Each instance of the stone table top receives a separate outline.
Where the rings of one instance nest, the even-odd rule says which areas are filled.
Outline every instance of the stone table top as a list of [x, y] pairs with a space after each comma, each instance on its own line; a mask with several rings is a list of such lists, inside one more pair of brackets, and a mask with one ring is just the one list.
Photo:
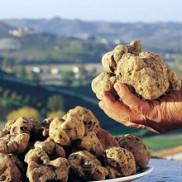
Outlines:
[[155, 168], [153, 170], [153, 171], [149, 174], [139, 179], [135, 180], [135, 182], [182, 182], [182, 161], [169, 160], [165, 159], [152, 158], [149, 163], [148, 166]]

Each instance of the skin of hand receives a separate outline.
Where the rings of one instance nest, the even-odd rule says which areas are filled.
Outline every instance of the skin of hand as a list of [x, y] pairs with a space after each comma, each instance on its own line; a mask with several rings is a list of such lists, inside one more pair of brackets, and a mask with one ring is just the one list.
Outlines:
[[115, 83], [114, 87], [118, 94], [121, 100], [116, 100], [111, 93], [107, 91], [102, 94], [102, 101], [99, 102], [99, 106], [108, 116], [116, 121], [125, 125], [125, 126], [144, 129], [159, 133], [165, 133], [173, 130], [182, 129], [182, 90], [175, 91], [162, 97], [159, 99], [151, 101], [143, 100], [129, 91], [128, 87], [122, 83]]

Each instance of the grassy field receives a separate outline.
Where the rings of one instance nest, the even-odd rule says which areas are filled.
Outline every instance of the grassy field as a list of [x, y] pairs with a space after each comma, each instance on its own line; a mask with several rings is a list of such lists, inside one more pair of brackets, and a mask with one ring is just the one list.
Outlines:
[[147, 137], [142, 139], [144, 143], [148, 146], [152, 153], [155, 152], [160, 151], [166, 149], [170, 149], [175, 147], [180, 146], [182, 145], [182, 134], [177, 133], [175, 134], [171, 134], [159, 135], [151, 137]]

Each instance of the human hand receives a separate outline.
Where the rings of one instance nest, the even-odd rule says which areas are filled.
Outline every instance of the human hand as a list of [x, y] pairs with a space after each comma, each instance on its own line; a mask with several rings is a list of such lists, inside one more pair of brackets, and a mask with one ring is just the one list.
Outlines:
[[143, 100], [138, 97], [129, 91], [126, 85], [122, 83], [115, 83], [114, 87], [122, 101], [115, 99], [113, 95], [109, 92], [104, 92], [102, 100], [99, 103], [100, 108], [110, 117], [116, 121], [130, 127], [146, 129], [160, 133], [163, 133], [182, 128], [182, 90], [176, 91], [161, 98], [161, 99], [150, 101]]

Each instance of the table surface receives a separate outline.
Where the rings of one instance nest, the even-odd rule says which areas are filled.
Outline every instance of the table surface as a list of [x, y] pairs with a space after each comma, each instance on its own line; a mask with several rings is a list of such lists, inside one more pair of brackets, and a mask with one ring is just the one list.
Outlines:
[[139, 179], [135, 180], [135, 182], [182, 182], [182, 161], [169, 160], [165, 159], [158, 159], [152, 158], [149, 163], [148, 165], [154, 168], [152, 172], [149, 174]]

